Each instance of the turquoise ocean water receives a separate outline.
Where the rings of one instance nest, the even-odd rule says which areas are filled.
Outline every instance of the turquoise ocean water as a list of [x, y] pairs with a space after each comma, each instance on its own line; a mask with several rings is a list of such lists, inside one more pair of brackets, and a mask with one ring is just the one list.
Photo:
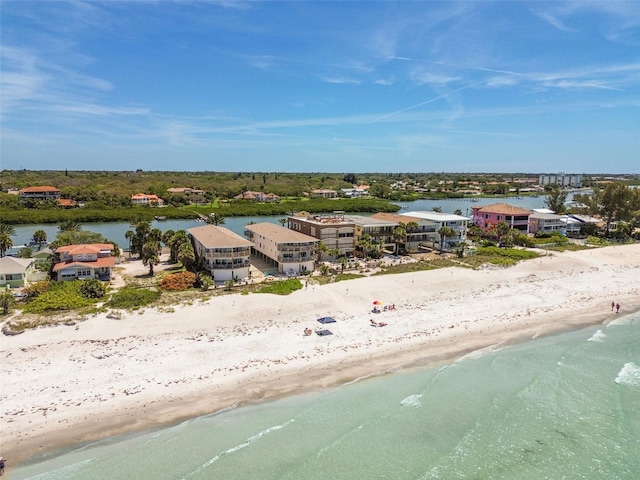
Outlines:
[[640, 479], [640, 315], [635, 314], [610, 325], [579, 330], [534, 340], [496, 351], [484, 350], [443, 366], [414, 370], [360, 381], [329, 391], [307, 394], [258, 405], [229, 410], [154, 431], [112, 438], [33, 459], [12, 472], [11, 479], [231, 479], [235, 480], [388, 479]]

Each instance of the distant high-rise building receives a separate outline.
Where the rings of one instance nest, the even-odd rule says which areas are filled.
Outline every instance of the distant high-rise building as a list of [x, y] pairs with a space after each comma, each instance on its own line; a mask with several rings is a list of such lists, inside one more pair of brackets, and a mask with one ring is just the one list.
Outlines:
[[574, 187], [578, 188], [582, 187], [582, 174], [568, 174], [560, 173], [558, 174], [543, 174], [539, 175], [539, 185], [544, 186], [550, 184], [555, 184], [561, 187]]

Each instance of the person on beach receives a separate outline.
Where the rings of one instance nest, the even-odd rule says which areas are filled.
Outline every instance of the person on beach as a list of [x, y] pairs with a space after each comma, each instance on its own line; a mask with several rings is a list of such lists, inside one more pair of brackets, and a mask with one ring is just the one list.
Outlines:
[[620, 305], [618, 302], [616, 305], [616, 313], [619, 313]]
[[4, 473], [6, 460], [4, 457], [0, 456], [0, 475], [1, 477]]
[[615, 306], [615, 302], [612, 301], [611, 306], [611, 311], [613, 311]]

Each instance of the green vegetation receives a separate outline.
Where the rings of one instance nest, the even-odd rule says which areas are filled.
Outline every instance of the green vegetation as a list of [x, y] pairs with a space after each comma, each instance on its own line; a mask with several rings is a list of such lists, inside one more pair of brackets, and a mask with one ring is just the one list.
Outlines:
[[258, 288], [256, 289], [256, 293], [264, 293], [282, 295], [286, 295], [290, 294], [295, 291], [303, 288], [301, 281], [297, 279], [287, 279], [287, 280], [268, 283], [263, 284]]
[[110, 299], [105, 303], [107, 307], [115, 309], [136, 310], [152, 303], [159, 299], [161, 295], [160, 291], [143, 288], [128, 287], [124, 287], [113, 294]]
[[28, 301], [23, 308], [23, 312], [35, 314], [52, 313], [56, 312], [76, 310], [93, 305], [96, 300], [85, 296], [81, 290], [83, 282], [79, 281], [71, 281], [67, 282], [52, 282], [47, 285], [47, 289], [36, 297]]
[[476, 255], [471, 258], [465, 258], [465, 263], [478, 266], [485, 263], [490, 263], [496, 265], [500, 265], [507, 266], [512, 265], [522, 260], [537, 258], [540, 254], [527, 250], [511, 248], [501, 248], [493, 246], [489, 246], [487, 247], [479, 247], [476, 251]]

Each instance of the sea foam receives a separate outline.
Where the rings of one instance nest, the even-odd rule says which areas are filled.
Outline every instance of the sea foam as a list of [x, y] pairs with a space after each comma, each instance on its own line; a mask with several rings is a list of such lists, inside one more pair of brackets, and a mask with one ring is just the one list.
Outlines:
[[414, 394], [407, 397], [400, 402], [403, 406], [417, 407], [421, 407], [422, 405], [420, 398], [421, 399], [422, 395], [418, 394]]
[[603, 342], [607, 335], [602, 332], [602, 330], [598, 330], [587, 340], [590, 342]]
[[639, 366], [632, 362], [627, 362], [623, 367], [618, 374], [615, 380], [616, 383], [622, 385], [635, 386], [640, 387], [640, 366]]

